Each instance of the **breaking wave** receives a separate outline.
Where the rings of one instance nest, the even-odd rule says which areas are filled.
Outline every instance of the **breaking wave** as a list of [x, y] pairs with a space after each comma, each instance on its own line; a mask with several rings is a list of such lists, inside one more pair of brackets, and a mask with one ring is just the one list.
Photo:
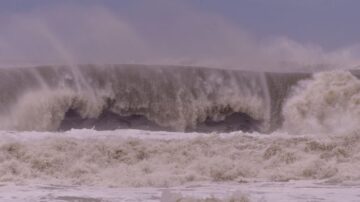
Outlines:
[[109, 130], [129, 128], [151, 130], [216, 132], [225, 132], [241, 130], [245, 132], [257, 131], [267, 133], [280, 129], [294, 133], [339, 133], [358, 129], [359, 117], [360, 82], [356, 75], [360, 75], [355, 71], [334, 71], [315, 73], [285, 73], [253, 72], [237, 70], [226, 70], [194, 67], [174, 66], [114, 65], [82, 65], [74, 67], [58, 66], [45, 66], [25, 68], [0, 68], [0, 128], [4, 130], [34, 131], [62, 131], [74, 128], [92, 128], [98, 130]]
[[[47, 66], [28, 68], [8, 68], [0, 69], [0, 96], [1, 129], [10, 130], [29, 130], [44, 131], [65, 130], [78, 127], [83, 128], [108, 129], [131, 128], [154, 130], [194, 131], [233, 131], [237, 130], [250, 131], [268, 131], [278, 126], [280, 111], [278, 105], [286, 94], [281, 82], [289, 83], [294, 82], [303, 76], [295, 74], [288, 76], [282, 74], [239, 71], [189, 67], [146, 66], [138, 65], [83, 65], [74, 67], [56, 66]], [[269, 89], [270, 84], [281, 91]]]
[[283, 110], [284, 120], [284, 129], [292, 133], [309, 134], [319, 133], [322, 134], [338, 134], [359, 131], [360, 115], [360, 80], [348, 71], [331, 71], [329, 72], [323, 72], [315, 74], [312, 79], [302, 81], [294, 87], [292, 94], [288, 100], [286, 101]]
[[[44, 181], [57, 184], [101, 185], [112, 186], [173, 186], [195, 181], [236, 182], [247, 182], [253, 180], [287, 181], [292, 180], [323, 180], [329, 182], [338, 182], [360, 179], [358, 154], [360, 153], [359, 134], [360, 82], [357, 71], [334, 71], [314, 73], [286, 73], [252, 72], [191, 67], [124, 65], [85, 65], [76, 67], [56, 66], [0, 69], [0, 125], [2, 129], [0, 147], [0, 181], [25, 182]], [[129, 130], [124, 129], [139, 129], [134, 137], [128, 136]], [[151, 132], [151, 130], [182, 131], [178, 132]], [[29, 130], [40, 131], [63, 131], [59, 132], [28, 132]], [[214, 132], [209, 134], [185, 131]], [[91, 128], [79, 130], [73, 128]]]

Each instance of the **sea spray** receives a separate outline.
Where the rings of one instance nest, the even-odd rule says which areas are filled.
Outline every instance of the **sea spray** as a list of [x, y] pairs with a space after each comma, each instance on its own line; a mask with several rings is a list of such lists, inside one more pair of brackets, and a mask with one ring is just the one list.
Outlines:
[[330, 71], [328, 72], [322, 72], [314, 74], [312, 78], [308, 80], [304, 80], [298, 83], [298, 85], [294, 86], [293, 91], [285, 103], [283, 109], [283, 114], [284, 118], [283, 129], [289, 133], [306, 134], [329, 134], [350, 133], [359, 130], [360, 116], [360, 80], [348, 71]]
[[[68, 112], [77, 115], [79, 124], [85, 120], [89, 123], [85, 128], [97, 128], [93, 120], [108, 114], [117, 115], [119, 121], [110, 129], [114, 129], [123, 122], [129, 123], [133, 128], [143, 128], [132, 120], [135, 115], [165, 130], [185, 131], [196, 130], [201, 125], [202, 130], [211, 131], [258, 130], [265, 131], [268, 117], [266, 93], [267, 89], [262, 83], [262, 73], [190, 67], [176, 67], [133, 65], [83, 65], [74, 67], [58, 66], [49, 66], [22, 68], [0, 69], [1, 82], [4, 87], [0, 89], [1, 101], [0, 106], [2, 130], [26, 130], [49, 131], [59, 130], [62, 124], [67, 117]], [[233, 115], [232, 120], [232, 124], [228, 124], [227, 117]]]

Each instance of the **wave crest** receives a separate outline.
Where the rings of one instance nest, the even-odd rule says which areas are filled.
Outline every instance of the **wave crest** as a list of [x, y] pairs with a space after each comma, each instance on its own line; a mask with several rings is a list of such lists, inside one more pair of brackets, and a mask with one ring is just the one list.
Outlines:
[[287, 131], [293, 133], [312, 133], [331, 134], [348, 133], [360, 129], [359, 125], [360, 119], [360, 80], [351, 73], [347, 71], [331, 71], [314, 74], [312, 79], [302, 81], [294, 87], [292, 94], [285, 103], [283, 110], [284, 121], [283, 128]]
[[[78, 120], [88, 119], [87, 123], [110, 114], [118, 116], [117, 119], [129, 121], [133, 120], [134, 116], [140, 116], [149, 123], [149, 128], [160, 128], [168, 130], [185, 131], [196, 130], [201, 123], [204, 130], [219, 130], [226, 127], [213, 127], [215, 121], [219, 125], [226, 125], [230, 116], [232, 120], [238, 117], [238, 126], [227, 127], [240, 129], [249, 128], [262, 128], [257, 126], [247, 126], [242, 128], [242, 121], [245, 120], [254, 125], [261, 122], [267, 122], [266, 118], [267, 108], [266, 89], [263, 84], [261, 75], [256, 73], [226, 70], [180, 67], [150, 67], [138, 65], [102, 66], [87, 65], [74, 67], [47, 67], [25, 68], [17, 71], [2, 69], [1, 71], [16, 77], [23, 77], [23, 87], [10, 95], [2, 102], [0, 108], [6, 109], [5, 118], [1, 123], [2, 129], [48, 131], [60, 129], [62, 124], [66, 119], [69, 111], [78, 116]], [[17, 85], [8, 77], [3, 78], [8, 81], [6, 90]], [[86, 127], [95, 127], [91, 124]], [[136, 128], [142, 128], [139, 124]], [[116, 129], [113, 125], [111, 128]]]

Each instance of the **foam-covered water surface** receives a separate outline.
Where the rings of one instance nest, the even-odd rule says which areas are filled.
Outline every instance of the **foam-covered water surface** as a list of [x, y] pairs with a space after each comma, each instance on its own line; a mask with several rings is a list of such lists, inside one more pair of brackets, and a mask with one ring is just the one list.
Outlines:
[[175, 186], [198, 181], [219, 182], [240, 181], [252, 179], [261, 179], [275, 181], [302, 180], [324, 180], [337, 183], [351, 181], [356, 181], [360, 179], [358, 156], [360, 152], [359, 134], [355, 133], [339, 136], [324, 136], [320, 134], [315, 136], [296, 136], [278, 132], [268, 135], [252, 133], [235, 132], [231, 133], [209, 134], [202, 133], [156, 132], [136, 130], [96, 131], [91, 130], [73, 130], [65, 133], [43, 132], [2, 132], [0, 147], [0, 181], [23, 183], [44, 182], [67, 185], [92, 185], [129, 187], [150, 186]]

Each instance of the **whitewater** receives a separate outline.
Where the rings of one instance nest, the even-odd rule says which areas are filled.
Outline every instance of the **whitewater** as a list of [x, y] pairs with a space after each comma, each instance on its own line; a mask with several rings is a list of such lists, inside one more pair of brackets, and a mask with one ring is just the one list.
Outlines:
[[359, 201], [360, 181], [360, 127], [360, 73], [355, 70], [337, 70], [321, 72], [263, 72], [184, 66], [128, 65], [89, 65], [67, 66], [44, 66], [0, 68], [0, 201], [249, 201]]

